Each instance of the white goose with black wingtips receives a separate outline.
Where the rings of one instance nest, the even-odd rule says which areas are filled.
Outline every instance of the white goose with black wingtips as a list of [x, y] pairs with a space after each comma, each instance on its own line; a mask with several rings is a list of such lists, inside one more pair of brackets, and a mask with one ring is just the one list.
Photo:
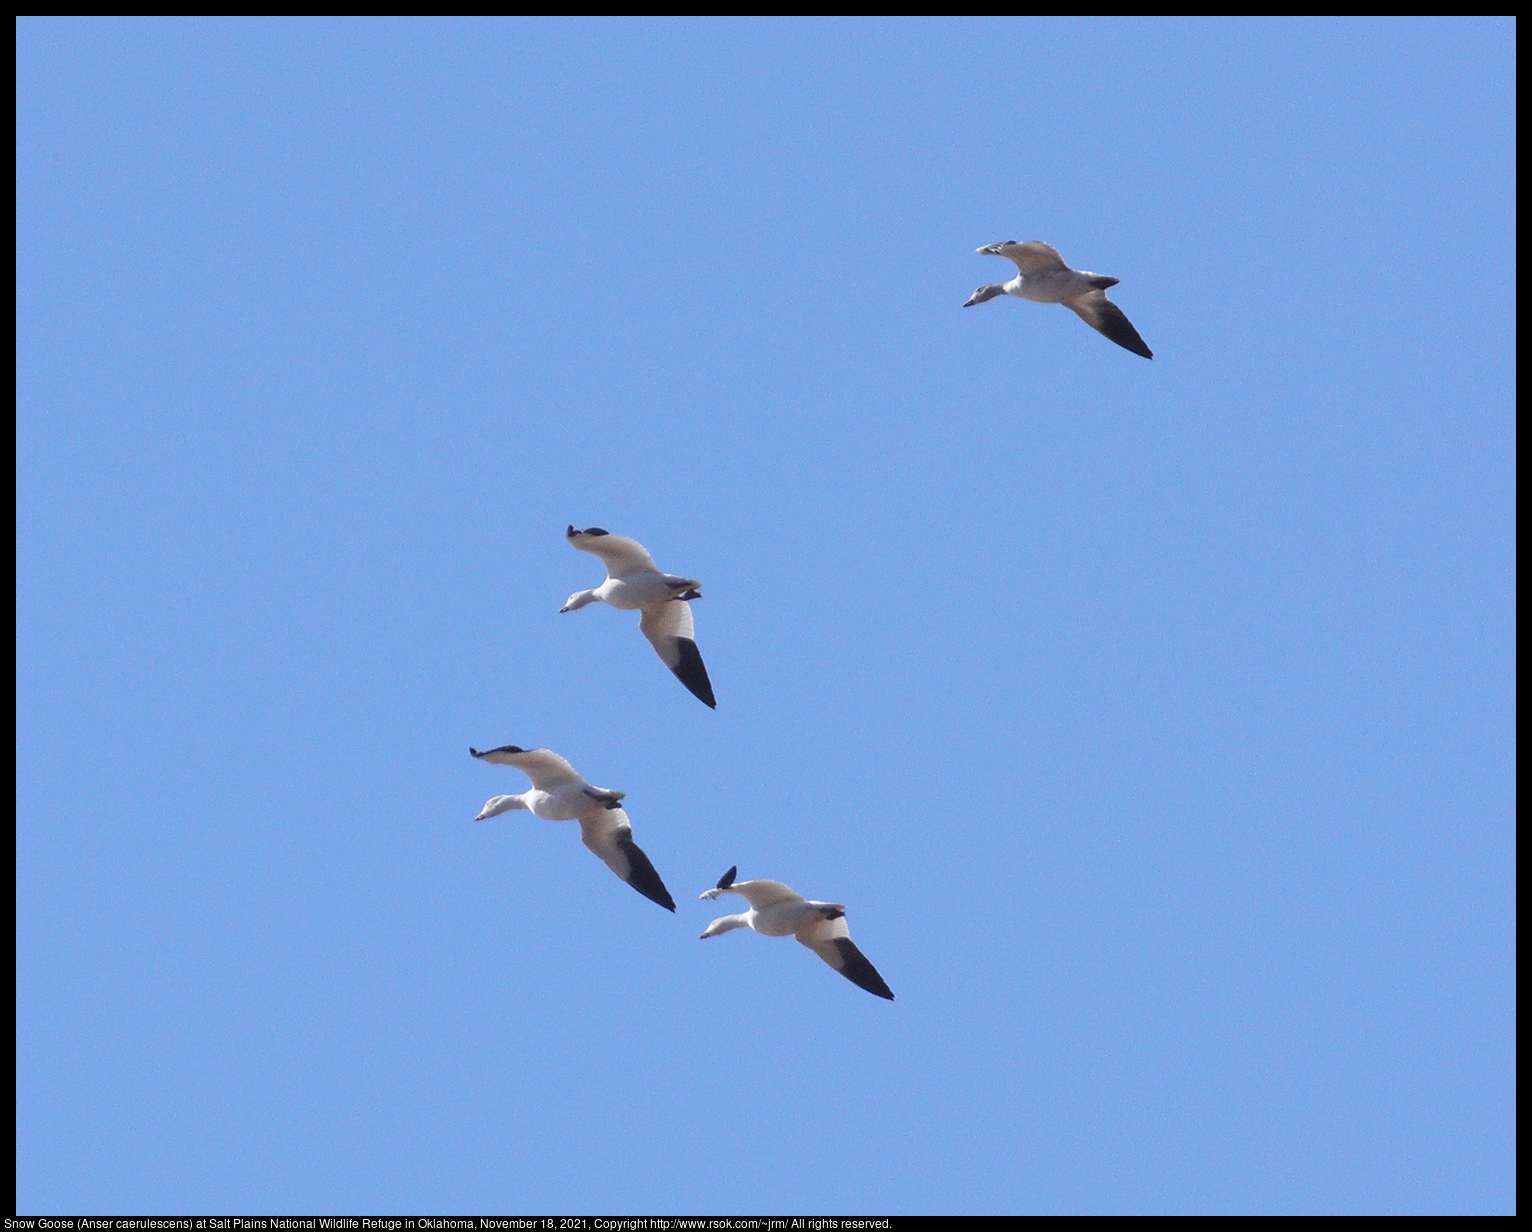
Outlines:
[[1120, 346], [1144, 358], [1153, 359], [1153, 354], [1126, 316], [1105, 294], [1105, 289], [1118, 284], [1119, 278], [1071, 269], [1052, 246], [1040, 241], [1023, 242], [1006, 241], [977, 248], [977, 254], [1002, 256], [1011, 260], [1018, 268], [1018, 276], [1008, 282], [978, 287], [963, 307], [985, 302], [1002, 294], [1044, 303], [1062, 303], [1076, 313], [1089, 325]]
[[573, 593], [560, 611], [569, 612], [599, 601], [624, 610], [641, 610], [640, 629], [663, 661], [691, 693], [711, 708], [717, 708], [713, 690], [695, 641], [690, 602], [700, 597], [700, 581], [660, 572], [649, 553], [633, 539], [593, 527], [578, 531], [571, 523], [565, 535], [573, 547], [597, 555], [606, 566], [608, 578], [599, 588]]
[[490, 799], [475, 820], [482, 821], [511, 810], [524, 809], [547, 821], [579, 821], [583, 844], [604, 862], [617, 876], [647, 898], [673, 912], [674, 901], [646, 854], [632, 841], [631, 824], [620, 803], [626, 793], [592, 786], [562, 757], [546, 749], [526, 749], [509, 745], [481, 752], [470, 747], [470, 753], [478, 760], [519, 768], [532, 780], [532, 789], [518, 795], [501, 795]]
[[881, 976], [850, 939], [843, 904], [808, 901], [783, 883], [769, 880], [736, 881], [737, 867], [731, 867], [714, 887], [698, 896], [704, 900], [714, 900], [726, 893], [739, 894], [751, 904], [749, 912], [716, 918], [701, 936], [703, 940], [737, 928], [748, 927], [766, 936], [792, 936], [819, 955], [827, 964], [861, 988], [884, 999], [893, 1000], [895, 996]]

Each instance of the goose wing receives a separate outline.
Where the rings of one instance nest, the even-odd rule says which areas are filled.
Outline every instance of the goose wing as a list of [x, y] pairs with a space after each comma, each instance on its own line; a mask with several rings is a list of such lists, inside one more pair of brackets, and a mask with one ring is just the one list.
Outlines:
[[471, 755], [480, 760], [515, 767], [527, 774], [536, 789], [550, 791], [566, 785], [582, 785], [585, 781], [564, 758], [546, 749], [523, 749], [517, 746], [503, 746], [486, 751], [480, 751], [470, 748]]
[[1066, 302], [1067, 306], [1074, 311], [1089, 325], [1117, 344], [1143, 357], [1153, 359], [1153, 354], [1121, 309], [1109, 300], [1103, 290], [1093, 290]]
[[693, 695], [711, 708], [716, 708], [714, 693], [694, 638], [694, 626], [689, 601], [672, 599], [645, 607], [639, 626], [662, 660]]
[[673, 912], [675, 908], [674, 900], [646, 854], [633, 842], [630, 821], [622, 808], [607, 808], [580, 818], [582, 842], [621, 879], [645, 897]]
[[1023, 276], [1032, 277], [1041, 274], [1066, 270], [1069, 268], [1057, 250], [1050, 245], [1040, 241], [1020, 242], [1009, 241], [993, 245], [978, 251], [991, 255], [1000, 255], [1009, 259], [1016, 265]]
[[802, 896], [783, 883], [777, 881], [760, 879], [734, 883], [726, 888], [731, 892], [737, 893], [746, 898], [753, 910], [760, 911], [770, 906], [785, 902], [804, 901]]
[[794, 935], [798, 941], [815, 952], [830, 966], [859, 987], [879, 997], [894, 1000], [894, 995], [879, 973], [850, 939], [843, 908], [835, 904], [815, 904], [824, 908], [824, 914], [799, 928]]
[[608, 576], [615, 579], [657, 569], [652, 557], [637, 541], [624, 536], [614, 535], [597, 526], [580, 531], [570, 524], [565, 536], [576, 549], [596, 554], [607, 567]]

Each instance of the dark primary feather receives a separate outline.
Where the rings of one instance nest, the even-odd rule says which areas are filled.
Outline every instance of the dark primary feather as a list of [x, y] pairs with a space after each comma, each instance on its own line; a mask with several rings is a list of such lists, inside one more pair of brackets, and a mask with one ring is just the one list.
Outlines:
[[676, 910], [674, 900], [646, 854], [633, 842], [629, 834], [623, 833], [616, 838], [616, 844], [629, 861], [630, 871], [627, 881], [636, 890], [647, 898], [673, 912]]
[[1152, 359], [1153, 354], [1121, 309], [1105, 297], [1104, 293], [1096, 292], [1067, 303], [1084, 321], [1115, 343], [1145, 358]]
[[852, 982], [867, 991], [885, 999], [894, 1000], [894, 995], [880, 975], [849, 938], [835, 938], [833, 943], [840, 956], [839, 972]]
[[695, 641], [688, 638], [676, 638], [680, 661], [671, 669], [691, 693], [711, 708], [716, 708], [716, 702], [706, 669]]

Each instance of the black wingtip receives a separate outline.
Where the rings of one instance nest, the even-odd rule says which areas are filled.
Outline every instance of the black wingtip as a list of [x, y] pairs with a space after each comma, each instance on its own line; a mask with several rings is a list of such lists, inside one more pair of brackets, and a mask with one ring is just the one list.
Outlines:
[[1101, 331], [1111, 340], [1130, 352], [1150, 360], [1154, 358], [1153, 353], [1125, 320], [1121, 323], [1126, 329], [1109, 333], [1105, 330]]
[[676, 908], [673, 898], [646, 854], [628, 837], [618, 837], [618, 845], [629, 862], [628, 884], [643, 896], [674, 913]]
[[578, 533], [573, 525], [574, 524], [569, 524], [566, 531], [566, 537], [573, 537]]
[[1153, 359], [1153, 353], [1119, 306], [1103, 298], [1096, 306], [1096, 319], [1084, 318], [1095, 328], [1114, 343], [1146, 359]]
[[470, 752], [473, 757], [481, 759], [493, 753], [501, 753], [518, 754], [528, 751], [518, 746], [508, 745], [482, 751], [470, 747]]
[[712, 687], [695, 641], [689, 638], [676, 638], [680, 660], [671, 670], [690, 692], [710, 708], [716, 709], [716, 702]]
[[659, 888], [659, 893], [655, 893], [634, 883], [630, 882], [637, 891], [647, 899], [659, 905], [674, 914], [677, 908], [662, 884]]
[[730, 887], [733, 883], [737, 874], [737, 865], [730, 867], [727, 871], [720, 879], [715, 888], [722, 890]]
[[842, 975], [862, 989], [882, 998], [892, 1001], [896, 998], [882, 977], [848, 937], [835, 938], [835, 945], [843, 963], [838, 969]]
[[635, 868], [635, 875], [628, 881], [631, 886], [646, 898], [673, 913], [676, 911], [676, 904], [651, 864], [647, 870], [648, 876], [641, 875]]

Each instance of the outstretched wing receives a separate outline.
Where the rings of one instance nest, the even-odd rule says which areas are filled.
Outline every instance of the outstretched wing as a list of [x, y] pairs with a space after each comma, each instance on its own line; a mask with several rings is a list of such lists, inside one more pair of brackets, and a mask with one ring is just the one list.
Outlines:
[[993, 246], [996, 255], [1001, 255], [1013, 261], [1024, 276], [1030, 277], [1045, 273], [1065, 270], [1069, 268], [1056, 249], [1042, 241], [1018, 242], [1008, 242]]
[[583, 784], [584, 780], [564, 758], [546, 749], [523, 749], [516, 746], [503, 746], [483, 752], [470, 748], [471, 755], [480, 760], [515, 767], [527, 774], [536, 788], [549, 791], [562, 786]]
[[624, 810], [608, 808], [580, 818], [582, 842], [620, 878], [644, 896], [671, 911], [675, 911], [674, 900], [647, 856], [632, 840], [631, 825]]
[[1153, 359], [1153, 354], [1120, 308], [1110, 301], [1103, 290], [1093, 290], [1065, 303], [1088, 324], [1119, 345], [1142, 357]]
[[819, 955], [825, 962], [856, 985], [877, 996], [893, 1001], [894, 995], [882, 977], [850, 939], [843, 909], [831, 904], [825, 904], [827, 915], [800, 927], [795, 934], [796, 939]]
[[779, 903], [805, 901], [801, 895], [783, 883], [772, 880], [757, 879], [741, 882], [736, 882], [726, 888], [728, 892], [736, 893], [746, 898], [752, 908], [758, 911]]
[[657, 569], [651, 556], [641, 545], [631, 538], [612, 534], [596, 526], [580, 531], [570, 524], [565, 536], [576, 549], [596, 554], [605, 564], [609, 577], [619, 578]]
[[662, 660], [692, 693], [712, 709], [717, 707], [707, 672], [695, 642], [693, 620], [688, 600], [671, 599], [644, 608], [639, 627]]

